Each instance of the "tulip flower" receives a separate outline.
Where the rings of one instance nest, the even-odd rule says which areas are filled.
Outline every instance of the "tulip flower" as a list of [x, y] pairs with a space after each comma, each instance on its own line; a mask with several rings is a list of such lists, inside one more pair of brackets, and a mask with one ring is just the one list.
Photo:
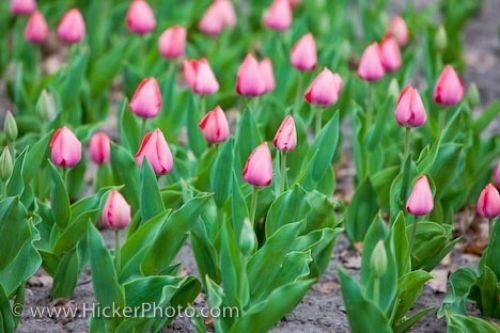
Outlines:
[[116, 190], [112, 190], [108, 195], [106, 200], [104, 206], [101, 219], [104, 224], [111, 229], [116, 229], [120, 230], [126, 228], [130, 224], [131, 220], [131, 208], [123, 196]]
[[500, 163], [499, 163], [496, 168], [495, 173], [495, 181], [500, 187]]
[[198, 29], [205, 34], [211, 36], [216, 36], [221, 33], [221, 32], [224, 27], [224, 22], [220, 16], [217, 7], [212, 4], [206, 11], [198, 23]]
[[397, 41], [400, 46], [406, 46], [409, 40], [409, 33], [408, 28], [404, 19], [399, 16], [395, 16], [391, 21], [388, 28], [387, 34], [395, 37]]
[[432, 190], [431, 189], [428, 180], [426, 176], [419, 177], [414, 186], [406, 204], [406, 208], [409, 213], [415, 216], [424, 216], [428, 214], [432, 211], [434, 207]]
[[413, 86], [409, 85], [402, 91], [398, 101], [395, 113], [395, 117], [397, 121], [401, 126], [408, 127], [420, 127], [427, 121], [427, 117], [425, 109], [419, 93]]
[[382, 56], [380, 48], [377, 43], [373, 43], [367, 47], [363, 53], [358, 67], [358, 74], [361, 79], [368, 81], [376, 81], [380, 79], [384, 76], [385, 72], [384, 67], [382, 63]]
[[55, 165], [64, 168], [70, 168], [76, 166], [80, 162], [82, 155], [82, 149], [80, 141], [76, 137], [71, 130], [66, 127], [63, 127], [56, 130], [50, 142], [51, 154], [51, 159]]
[[95, 163], [99, 165], [103, 164], [109, 161], [110, 155], [110, 141], [108, 136], [103, 132], [96, 132], [91, 138], [89, 143], [88, 150], [89, 158]]
[[477, 204], [477, 212], [480, 216], [484, 218], [493, 219], [500, 216], [500, 194], [493, 184], [490, 183], [484, 188], [480, 194]]
[[140, 167], [142, 164], [145, 157], [148, 160], [156, 174], [159, 175], [167, 174], [173, 169], [173, 157], [167, 142], [163, 134], [159, 128], [155, 130], [147, 133], [143, 138], [139, 149], [135, 156], [136, 162]]
[[184, 61], [183, 66], [184, 77], [186, 81], [190, 87], [196, 94], [203, 95], [210, 95], [216, 93], [219, 89], [219, 84], [207, 60], [203, 58], [198, 60], [188, 60]]
[[343, 85], [343, 82], [340, 76], [336, 73], [332, 73], [328, 68], [324, 68], [317, 76], [313, 81], [306, 91], [304, 97], [307, 102], [311, 104], [317, 105], [322, 107], [326, 107], [335, 104], [337, 101]]
[[58, 38], [62, 41], [70, 44], [79, 42], [84, 38], [85, 34], [85, 23], [83, 17], [78, 9], [74, 8], [66, 12], [58, 26], [57, 31]]
[[158, 84], [155, 78], [150, 77], [145, 79], [140, 83], [135, 92], [129, 104], [129, 106], [133, 113], [142, 118], [152, 118], [158, 115], [161, 109], [162, 103], [162, 97], [160, 89]]
[[183, 56], [185, 51], [186, 43], [187, 30], [181, 26], [175, 25], [170, 28], [166, 29], [161, 35], [158, 42], [159, 46], [160, 55], [167, 59], [173, 59], [178, 58]]
[[272, 166], [272, 159], [270, 150], [267, 143], [263, 143], [254, 149], [246, 162], [242, 175], [245, 181], [251, 185], [258, 187], [261, 187], [270, 185], [272, 181], [272, 175], [273, 171]]
[[47, 39], [49, 31], [48, 25], [42, 13], [35, 11], [30, 17], [27, 23], [24, 33], [25, 38], [28, 42], [36, 44], [44, 42]]
[[224, 112], [220, 106], [217, 106], [216, 108], [208, 112], [201, 120], [199, 126], [202, 132], [204, 137], [209, 143], [213, 144], [220, 143], [224, 141], [228, 138], [230, 134], [229, 125], [226, 117]]
[[464, 87], [463, 83], [451, 65], [447, 65], [440, 74], [438, 79], [434, 88], [433, 97], [435, 102], [441, 105], [448, 106], [454, 105], [458, 103], [462, 98], [464, 94]]
[[289, 0], [274, 0], [270, 7], [266, 11], [264, 15], [264, 24], [267, 28], [278, 31], [283, 31], [287, 30], [290, 26], [292, 22], [292, 9]]
[[288, 115], [284, 119], [275, 135], [273, 140], [273, 144], [280, 152], [280, 163], [281, 167], [280, 172], [281, 179], [280, 180], [280, 192], [284, 191], [286, 187], [287, 172], [286, 165], [286, 153], [290, 151], [294, 150], [297, 144], [297, 135], [296, 131], [295, 122], [292, 116]]
[[12, 14], [17, 15], [28, 15], [32, 13], [36, 10], [37, 6], [35, 0], [11, 0], [10, 3], [10, 10]]
[[316, 44], [313, 35], [310, 33], [308, 33], [299, 39], [293, 47], [290, 54], [290, 59], [291, 63], [294, 67], [300, 71], [309, 71], [315, 68], [317, 64], [317, 57]]
[[237, 93], [240, 95], [252, 97], [259, 96], [263, 94], [265, 90], [266, 86], [263, 78], [261, 75], [260, 67], [258, 62], [253, 56], [249, 54], [245, 58], [243, 62], [240, 66], [237, 73], [236, 88]]
[[153, 11], [149, 5], [145, 0], [134, 0], [130, 6], [127, 13], [126, 18], [126, 23], [129, 30], [133, 33], [140, 35], [144, 35], [149, 33], [153, 31], [156, 27], [156, 20]]
[[395, 38], [391, 36], [386, 36], [383, 40], [380, 46], [381, 54], [381, 58], [382, 64], [386, 72], [390, 72], [397, 71], [401, 66], [402, 61], [399, 46]]
[[236, 24], [237, 20], [235, 11], [231, 0], [214, 0], [214, 4], [213, 4], [222, 20], [224, 26], [229, 27], [234, 27]]
[[276, 85], [273, 67], [271, 60], [268, 58], [266, 58], [259, 63], [259, 69], [260, 75], [264, 83], [264, 93], [268, 93], [273, 91], [274, 90]]

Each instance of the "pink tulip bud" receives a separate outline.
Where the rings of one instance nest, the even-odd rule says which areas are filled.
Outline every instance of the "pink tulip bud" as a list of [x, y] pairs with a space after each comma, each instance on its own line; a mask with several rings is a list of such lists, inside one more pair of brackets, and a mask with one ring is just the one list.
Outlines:
[[395, 37], [400, 46], [404, 46], [408, 44], [409, 38], [409, 33], [408, 28], [404, 19], [399, 16], [395, 16], [391, 21], [388, 28], [387, 34]]
[[142, 81], [137, 88], [129, 104], [129, 106], [134, 113], [138, 116], [144, 118], [151, 118], [157, 116], [161, 109], [162, 103], [162, 99], [161, 92], [156, 79], [151, 77], [152, 78], [147, 78]]
[[289, 2], [292, 7], [293, 8], [294, 8], [300, 5], [302, 1], [303, 0], [289, 0]]
[[397, 71], [401, 66], [402, 61], [399, 46], [395, 38], [390, 36], [384, 38], [382, 42], [380, 47], [381, 51], [381, 59], [384, 69], [389, 72]]
[[477, 204], [477, 211], [480, 216], [484, 218], [489, 218], [491, 219], [500, 216], [500, 194], [493, 184], [490, 183], [483, 189], [479, 197]]
[[159, 48], [160, 54], [164, 57], [168, 59], [173, 59], [178, 58], [183, 56], [185, 51], [187, 33], [186, 29], [180, 26], [176, 25], [168, 29], [163, 32], [159, 39]]
[[109, 161], [110, 155], [110, 141], [108, 136], [103, 132], [96, 132], [91, 138], [89, 143], [88, 150], [89, 158], [95, 163], [99, 165], [103, 164]]
[[380, 48], [377, 43], [373, 43], [367, 47], [363, 53], [359, 65], [358, 70], [358, 74], [361, 79], [368, 81], [376, 81], [380, 79], [384, 76], [385, 72], [382, 62], [381, 56], [382, 57]]
[[207, 60], [203, 58], [198, 60], [188, 60], [184, 61], [183, 66], [184, 77], [187, 83], [190, 87], [196, 94], [203, 95], [210, 95], [216, 93], [219, 89], [219, 84]]
[[234, 27], [236, 24], [237, 20], [235, 11], [231, 0], [215, 0], [213, 5], [215, 6], [222, 20], [224, 26], [229, 27]]
[[130, 224], [131, 220], [131, 208], [125, 199], [118, 191], [112, 190], [108, 195], [103, 210], [101, 219], [104, 224], [111, 229], [124, 229]]
[[259, 69], [260, 75], [264, 83], [264, 93], [268, 93], [273, 91], [274, 90], [276, 85], [273, 67], [271, 60], [268, 58], [266, 58], [259, 63]]
[[44, 42], [48, 38], [49, 29], [46, 21], [43, 15], [39, 11], [35, 11], [30, 17], [26, 26], [24, 33], [25, 38], [28, 42], [35, 43], [35, 44]]
[[406, 204], [406, 210], [411, 214], [415, 216], [424, 216], [430, 213], [433, 209], [434, 205], [433, 200], [433, 196], [428, 180], [426, 176], [419, 177], [414, 186]]
[[246, 182], [254, 186], [267, 186], [271, 184], [273, 171], [272, 164], [272, 159], [270, 151], [267, 143], [264, 143], [255, 148], [247, 160], [243, 171], [242, 175]]
[[294, 67], [300, 71], [309, 71], [315, 68], [317, 64], [317, 57], [316, 44], [313, 36], [310, 32], [299, 39], [293, 47], [291, 51], [290, 58], [291, 63]]
[[273, 140], [273, 143], [276, 148], [281, 151], [286, 152], [293, 150], [297, 144], [297, 137], [296, 128], [294, 120], [292, 116], [287, 115], [281, 124]]
[[134, 0], [130, 6], [127, 13], [126, 18], [126, 23], [129, 30], [133, 33], [140, 35], [144, 35], [149, 33], [153, 31], [156, 27], [156, 20], [153, 12], [151, 8], [147, 2], [143, 0]]
[[224, 112], [220, 106], [218, 106], [207, 113], [200, 121], [199, 126], [207, 142], [213, 144], [220, 143], [224, 141], [228, 138], [230, 134], [229, 125], [226, 117]]
[[332, 73], [328, 68], [324, 68], [313, 81], [307, 90], [304, 96], [306, 101], [311, 104], [320, 105], [318, 106], [326, 107], [335, 104], [337, 101], [343, 85], [343, 82], [340, 76], [336, 73]]
[[216, 36], [221, 33], [221, 32], [224, 27], [224, 22], [222, 18], [219, 13], [218, 6], [217, 8], [214, 3], [208, 7], [198, 24], [198, 29], [205, 34], [211, 36]]
[[278, 31], [283, 31], [287, 30], [290, 26], [292, 22], [292, 9], [289, 0], [274, 0], [270, 7], [266, 11], [264, 15], [264, 24], [267, 28]]
[[83, 17], [78, 9], [74, 8], [66, 12], [58, 26], [57, 31], [58, 38], [62, 41], [70, 44], [79, 42], [84, 38], [85, 34], [85, 23]]
[[434, 88], [433, 98], [436, 103], [447, 106], [453, 105], [458, 103], [462, 98], [464, 94], [464, 86], [462, 81], [459, 77], [451, 65], [446, 65], [439, 77]]
[[265, 89], [265, 83], [261, 75], [259, 63], [257, 61], [252, 55], [248, 54], [245, 58], [243, 62], [240, 66], [237, 73], [236, 88], [237, 93], [240, 95], [252, 97], [258, 96], [263, 94]]
[[82, 149], [80, 141], [76, 137], [71, 130], [66, 127], [62, 127], [55, 131], [50, 143], [51, 153], [51, 158], [54, 164], [61, 167], [66, 168], [70, 168], [76, 166], [80, 162], [82, 155]]
[[12, 14], [17, 15], [28, 15], [32, 13], [36, 10], [37, 6], [35, 0], [11, 0], [10, 3], [10, 9]]
[[495, 173], [495, 178], [494, 176], [496, 184], [500, 186], [500, 162], [497, 166]]
[[163, 134], [160, 129], [157, 129], [152, 132], [148, 132], [144, 137], [142, 141], [139, 149], [135, 157], [137, 164], [141, 166], [145, 157], [148, 160], [156, 174], [159, 175], [167, 174], [173, 169], [173, 157], [167, 142]]
[[395, 113], [396, 120], [401, 126], [410, 127], [418, 127], [423, 125], [427, 121], [427, 117], [425, 109], [419, 93], [413, 86], [409, 85], [402, 91], [398, 101]]

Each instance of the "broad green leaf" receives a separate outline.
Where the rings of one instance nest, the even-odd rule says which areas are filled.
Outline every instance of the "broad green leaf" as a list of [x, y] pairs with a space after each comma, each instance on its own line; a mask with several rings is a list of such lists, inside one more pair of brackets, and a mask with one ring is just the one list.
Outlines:
[[52, 294], [54, 298], [62, 298], [71, 299], [72, 297], [73, 291], [76, 285], [80, 271], [79, 266], [79, 261], [78, 252], [75, 247], [74, 250], [65, 254], [60, 260], [54, 275], [54, 281], [53, 285]]
[[356, 190], [350, 204], [347, 209], [344, 222], [347, 234], [352, 242], [359, 242], [363, 240], [370, 226], [378, 211], [377, 194], [372, 185], [370, 178], [368, 176]]
[[57, 168], [51, 163], [49, 163], [49, 167], [53, 185], [52, 193], [51, 198], [53, 215], [56, 223], [60, 229], [64, 229], [68, 223], [71, 216], [69, 197], [67, 192], [66, 187], [60, 174]]
[[231, 191], [233, 182], [232, 172], [233, 168], [234, 150], [234, 139], [231, 138], [225, 143], [221, 145], [218, 155], [212, 168], [212, 172], [210, 176], [211, 184], [211, 191], [214, 192], [214, 200], [218, 207], [222, 207], [224, 204]]
[[119, 114], [120, 116], [119, 130], [121, 142], [128, 151], [130, 153], [135, 154], [139, 147], [141, 140], [141, 136], [145, 133], [142, 133], [136, 116], [129, 110], [128, 104], [128, 100], [124, 98], [121, 105]]
[[160, 192], [157, 178], [148, 160], [144, 159], [142, 164], [141, 171], [140, 179], [141, 183], [140, 190], [140, 210], [142, 221], [146, 221], [160, 213], [165, 210], [161, 196]]

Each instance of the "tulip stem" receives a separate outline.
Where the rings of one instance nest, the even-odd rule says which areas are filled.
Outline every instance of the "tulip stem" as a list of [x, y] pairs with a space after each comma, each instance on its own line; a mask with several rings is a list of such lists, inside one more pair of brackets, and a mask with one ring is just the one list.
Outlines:
[[315, 118], [315, 136], [317, 137], [319, 134], [322, 128], [322, 116], [324, 109], [322, 108], [318, 108], [316, 109]]
[[494, 222], [493, 218], [489, 218], [488, 221], [488, 242], [490, 242], [493, 230], [493, 222]]
[[302, 94], [304, 77], [303, 77], [302, 73], [299, 73], [299, 77], [298, 80], [296, 98], [295, 103], [294, 110], [298, 115], [300, 103]]
[[368, 131], [368, 129], [371, 124], [373, 116], [374, 108], [373, 109], [374, 101], [374, 88], [373, 84], [369, 83], [368, 86], [368, 94], [366, 110], [366, 131]]
[[2, 191], [2, 198], [6, 198], [7, 196], [7, 180], [3, 182]]
[[374, 280], [373, 293], [373, 299], [374, 303], [378, 306], [380, 297], [380, 279], [377, 275]]
[[[411, 153], [411, 136], [410, 127], [405, 127], [405, 147], [404, 154], [406, 160], [410, 155]], [[404, 161], [403, 162], [404, 164]]]
[[255, 187], [253, 187], [252, 201], [251, 208], [250, 219], [252, 223], [252, 225], [255, 225], [256, 212], [257, 208], [258, 200], [258, 189]]
[[119, 274], [120, 268], [120, 230], [118, 229], [116, 229], [114, 233], [115, 233], [115, 267], [117, 274]]
[[141, 136], [144, 136], [146, 133], [147, 128], [146, 124], [147, 126], [146, 122], [146, 118], [142, 118], [141, 127]]
[[286, 164], [286, 153], [282, 151], [280, 152], [281, 162], [281, 170], [280, 189], [280, 193], [284, 192], [286, 188], [287, 173]]
[[417, 231], [418, 218], [416, 217], [414, 217], [412, 230], [410, 238], [409, 248], [410, 260], [410, 264], [411, 262], [411, 257], [413, 250], [414, 245]]
[[441, 132], [443, 131], [446, 124], [446, 116], [447, 110], [445, 109], [441, 109], [438, 116], [438, 137], [439, 137]]

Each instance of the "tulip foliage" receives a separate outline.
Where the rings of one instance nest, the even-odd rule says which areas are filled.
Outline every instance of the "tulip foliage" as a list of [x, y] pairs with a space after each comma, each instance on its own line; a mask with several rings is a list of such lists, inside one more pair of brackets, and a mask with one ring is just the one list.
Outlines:
[[[452, 5], [443, 0], [437, 16], [437, 5], [418, 12], [409, 1], [403, 14], [387, 19], [388, 1], [215, 0], [211, 1], [110, 0], [66, 3], [59, 1], [9, 0], [0, 4], [0, 72], [2, 76], [0, 108], [6, 103], [13, 111], [0, 114], [4, 125], [0, 137], [0, 332], [13, 333], [23, 319], [16, 315], [13, 304], [24, 304], [27, 281], [41, 269], [53, 279], [51, 299], [72, 299], [82, 273], [90, 270], [93, 294], [98, 305], [118, 309], [114, 316], [92, 315], [87, 326], [90, 332], [161, 332], [186, 308], [195, 311], [190, 323], [197, 332], [267, 332], [296, 307], [329, 267], [338, 237], [343, 237], [362, 262], [358, 274], [335, 266], [351, 332], [406, 332], [425, 317], [446, 318], [449, 332], [497, 332], [499, 326], [489, 318], [500, 318], [500, 268], [495, 256], [500, 250], [500, 163], [500, 136], [492, 130], [500, 116], [500, 102], [480, 106], [477, 86], [464, 84], [460, 26], [480, 5], [468, 0]], [[414, 309], [435, 270], [461, 240], [458, 224], [465, 213], [474, 212], [487, 230], [488, 242], [477, 267], [460, 267], [450, 275], [449, 292], [437, 314], [434, 307]], [[199, 305], [212, 309], [232, 308], [234, 315], [204, 318]], [[197, 269], [188, 271], [184, 266], [184, 248], [190, 248]], [[132, 315], [122, 312], [146, 304], [155, 305], [150, 311]], [[483, 317], [468, 314], [471, 302]], [[443, 17], [443, 26], [437, 26], [432, 17]]]

